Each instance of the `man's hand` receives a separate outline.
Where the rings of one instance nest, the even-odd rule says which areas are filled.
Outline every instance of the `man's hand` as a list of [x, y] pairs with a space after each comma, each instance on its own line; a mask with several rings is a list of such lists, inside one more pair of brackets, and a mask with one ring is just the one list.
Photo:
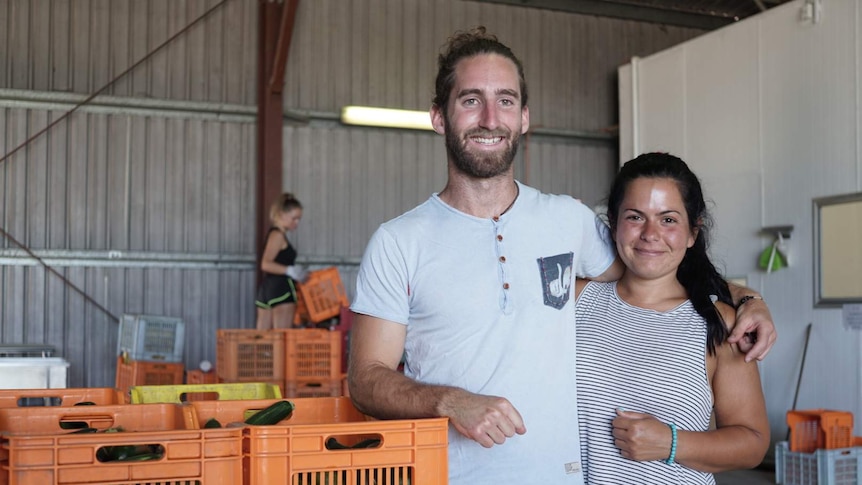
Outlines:
[[647, 414], [628, 411], [617, 410], [617, 416], [612, 422], [615, 446], [619, 448], [623, 457], [637, 461], [647, 461], [664, 460], [669, 457], [672, 441], [672, 433], [668, 425]]
[[454, 395], [447, 396], [441, 406], [441, 414], [447, 416], [457, 431], [466, 437], [474, 440], [484, 447], [489, 448], [496, 444], [503, 444], [506, 439], [518, 434], [524, 434], [526, 429], [520, 414], [508, 400], [500, 397], [479, 395], [460, 390]]
[[745, 361], [749, 362], [755, 359], [763, 361], [777, 339], [777, 333], [769, 310], [765, 302], [761, 299], [750, 299], [737, 309], [736, 324], [728, 340], [732, 343], [736, 343], [742, 351], [746, 353]]

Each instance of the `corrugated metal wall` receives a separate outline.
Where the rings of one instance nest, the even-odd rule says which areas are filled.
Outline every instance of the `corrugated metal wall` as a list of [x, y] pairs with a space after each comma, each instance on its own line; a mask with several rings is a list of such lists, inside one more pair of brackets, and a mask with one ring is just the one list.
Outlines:
[[[4, 343], [35, 343], [52, 345], [69, 363], [70, 386], [112, 386], [118, 324], [111, 317], [130, 312], [182, 316], [188, 329], [187, 362], [193, 364], [206, 357], [214, 361], [214, 328], [253, 325], [254, 257], [254, 140], [254, 84], [257, 18], [255, 1], [89, 0], [0, 0], [0, 153], [5, 155], [75, 106], [86, 95], [96, 92], [211, 8], [213, 13], [103, 91], [110, 98], [99, 97], [0, 164], [0, 224], [10, 235], [45, 258], [58, 273], [111, 313], [107, 314], [66, 285], [59, 276], [45, 271], [7, 238], [0, 239], [4, 263], [0, 268], [0, 339]], [[249, 112], [224, 122], [224, 113], [241, 108]]]
[[698, 30], [526, 8], [458, 0], [300, 0], [297, 24], [286, 72], [285, 107], [338, 113], [343, 105], [353, 104], [426, 110], [430, 105], [439, 50], [454, 31], [484, 25], [506, 43], [523, 62], [530, 91], [531, 122], [533, 126], [569, 130], [599, 130], [617, 124], [616, 66], [626, 63], [633, 56], [646, 55], [679, 43], [703, 32]]
[[211, 14], [148, 61], [114, 84], [105, 94], [151, 98], [249, 104], [255, 103], [255, 74], [257, 3], [249, 0], [1, 0], [0, 6], [0, 87], [26, 90], [92, 93], [99, 89], [195, 20], [211, 10]]
[[[63, 276], [116, 316], [123, 313], [150, 313], [184, 317], [191, 335], [213, 334], [215, 326], [237, 326], [251, 322], [246, 302], [253, 294], [253, 222], [254, 125], [249, 124], [109, 114], [77, 113], [46, 136], [41, 137], [0, 166], [3, 230], [38, 253]], [[7, 239], [2, 243], [10, 264], [0, 266], [2, 341], [6, 343], [43, 343], [52, 345], [72, 364], [69, 373], [73, 383], [107, 383], [114, 378], [105, 362], [115, 355], [117, 322], [64, 285], [61, 279], [37, 266]], [[5, 133], [6, 148], [14, 145], [57, 113], [9, 108], [0, 111], [0, 132]], [[213, 342], [189, 340], [188, 358], [214, 357]]]
[[[0, 164], [0, 223], [5, 231], [34, 251], [111, 314], [148, 313], [182, 316], [188, 325], [187, 365], [215, 357], [215, 328], [253, 326], [255, 146], [254, 121], [257, 2], [250, 0], [0, 0], [0, 155], [11, 151], [210, 9], [214, 12], [105, 90], [104, 94]], [[581, 137], [582, 132], [604, 129], [616, 124], [615, 66], [700, 34], [695, 30], [456, 0], [301, 0], [287, 66], [284, 96], [286, 110], [311, 115], [311, 124], [285, 124], [284, 189], [296, 193], [307, 209], [295, 239], [302, 258], [313, 266], [336, 264], [351, 295], [356, 265], [374, 228], [419, 203], [446, 183], [443, 139], [432, 133], [345, 127], [332, 120], [345, 104], [428, 109], [439, 48], [453, 31], [484, 23], [523, 58], [529, 82], [532, 125], [558, 135], [530, 135], [517, 159], [518, 179], [550, 192], [573, 193], [591, 205], [602, 199], [617, 160], [615, 142]], [[70, 362], [70, 386], [103, 386], [113, 384], [117, 325], [108, 316], [3, 238], [0, 247], [0, 343], [50, 343]]]

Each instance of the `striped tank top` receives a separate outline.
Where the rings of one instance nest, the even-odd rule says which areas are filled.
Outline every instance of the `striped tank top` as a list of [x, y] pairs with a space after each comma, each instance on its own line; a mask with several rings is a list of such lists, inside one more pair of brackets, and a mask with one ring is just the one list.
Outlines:
[[716, 484], [713, 475], [662, 461], [639, 462], [624, 458], [613, 442], [611, 421], [616, 416], [615, 409], [647, 413], [666, 423], [674, 422], [680, 430], [704, 431], [709, 429], [713, 404], [711, 388], [706, 373], [706, 323], [688, 300], [668, 313], [634, 307], [622, 301], [616, 293], [616, 283], [591, 283], [585, 287], [576, 304], [576, 337], [578, 410], [585, 481], [588, 485], [655, 484]]

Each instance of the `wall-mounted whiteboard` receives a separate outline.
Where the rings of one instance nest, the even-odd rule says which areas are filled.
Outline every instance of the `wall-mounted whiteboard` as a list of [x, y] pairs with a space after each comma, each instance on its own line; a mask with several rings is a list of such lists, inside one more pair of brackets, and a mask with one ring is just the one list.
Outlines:
[[847, 303], [862, 303], [862, 193], [814, 199], [814, 222], [815, 306], [822, 307], [840, 306]]

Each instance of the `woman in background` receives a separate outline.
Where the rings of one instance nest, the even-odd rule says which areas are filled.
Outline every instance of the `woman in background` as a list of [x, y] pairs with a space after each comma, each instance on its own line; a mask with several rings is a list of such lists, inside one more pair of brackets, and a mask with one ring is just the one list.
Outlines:
[[297, 228], [302, 216], [302, 204], [290, 193], [284, 193], [271, 205], [269, 214], [272, 226], [268, 232], [260, 264], [260, 268], [264, 275], [256, 296], [257, 316], [257, 330], [292, 328], [298, 298], [296, 283], [301, 283], [306, 279], [307, 273], [301, 266], [296, 265], [297, 251], [288, 239], [287, 233]]
[[736, 322], [735, 309], [760, 296], [747, 295], [734, 305], [727, 285], [707, 254], [709, 219], [699, 180], [679, 158], [663, 153], [648, 153], [626, 163], [614, 181], [608, 201], [608, 217], [613, 240], [626, 269], [619, 281], [608, 283], [576, 281], [576, 309], [577, 395], [585, 479], [587, 485], [648, 484], [714, 484], [714, 472], [758, 466], [770, 445], [769, 427], [757, 364], [745, 362], [745, 354], [727, 340]]

